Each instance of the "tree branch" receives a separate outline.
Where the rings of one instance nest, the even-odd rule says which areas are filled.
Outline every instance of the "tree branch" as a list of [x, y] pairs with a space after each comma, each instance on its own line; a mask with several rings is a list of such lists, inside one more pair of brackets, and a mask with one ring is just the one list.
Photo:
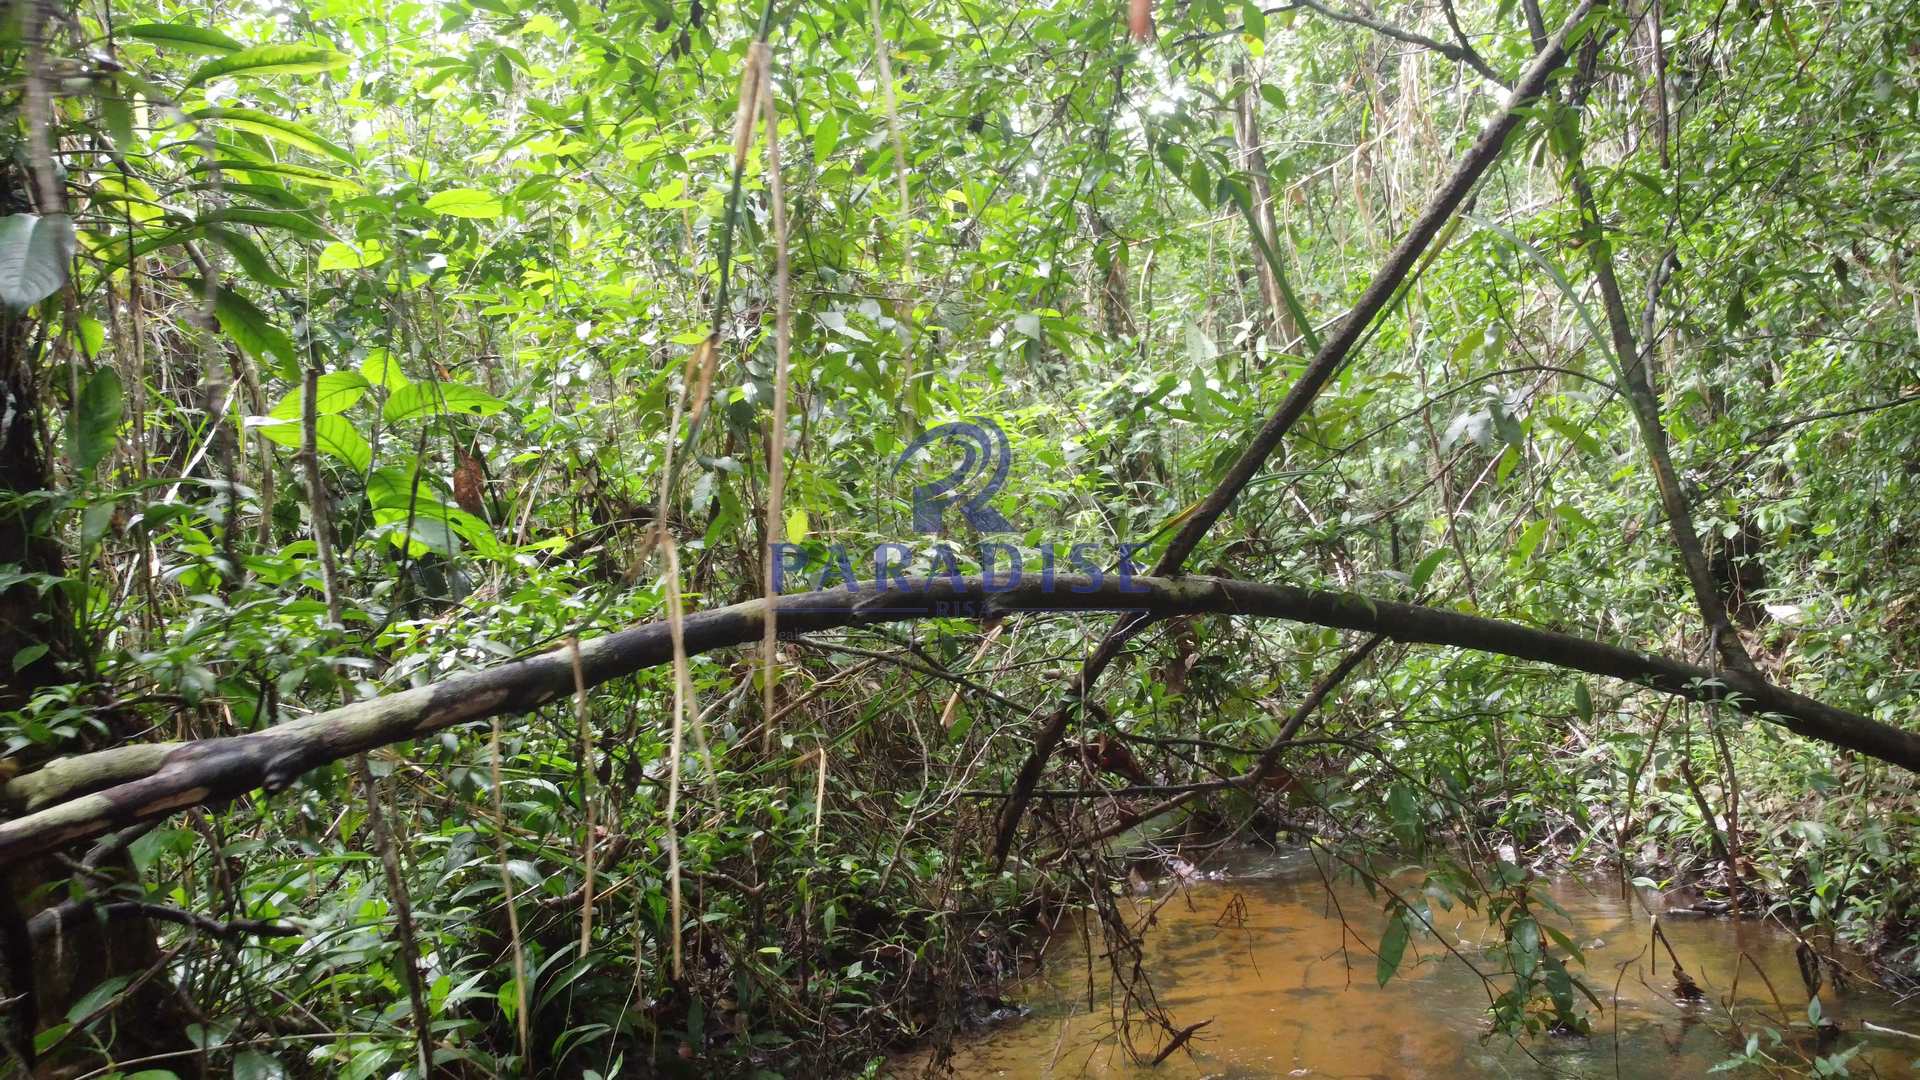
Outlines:
[[1460, 32], [1450, 7], [1447, 11], [1448, 18], [1460, 40], [1458, 44], [1443, 42], [1423, 34], [1383, 22], [1365, 14], [1345, 12], [1329, 8], [1316, 0], [1299, 0], [1299, 5], [1331, 20], [1365, 28], [1397, 41], [1432, 50], [1458, 63], [1464, 63], [1488, 80], [1504, 88], [1509, 86], [1507, 80], [1491, 67], [1482, 55], [1469, 44]]
[[[939, 577], [778, 597], [778, 623], [790, 634], [935, 618], [1000, 619], [1017, 612], [1129, 612], [1157, 619], [1192, 613], [1266, 617], [1377, 634], [1396, 641], [1475, 649], [1622, 680], [1699, 702], [1722, 702], [1803, 735], [1920, 772], [1920, 736], [1735, 672], [1714, 673], [1679, 661], [1509, 622], [1359, 595], [1204, 577], [1105, 579], [1060, 575], [1048, 581], [1029, 575], [1010, 588], [973, 578]], [[308, 770], [366, 751], [496, 715], [523, 713], [572, 692], [576, 686], [571, 652], [564, 648], [243, 734], [180, 744], [162, 757], [149, 775], [100, 789], [38, 787], [43, 809], [0, 824], [0, 866], [193, 806], [223, 803], [259, 789], [281, 791]], [[671, 661], [673, 647], [667, 622], [652, 622], [579, 644], [582, 683], [590, 687]], [[760, 599], [686, 616], [683, 641], [690, 655], [760, 641], [768, 601]], [[68, 776], [86, 776], [87, 755], [69, 760]], [[14, 780], [3, 792], [12, 801], [17, 786], [38, 773]]]
[[99, 917], [105, 921], [140, 919], [173, 923], [223, 938], [300, 936], [304, 931], [289, 924], [264, 920], [234, 919], [222, 921], [203, 914], [161, 904], [133, 901], [100, 902], [91, 898], [66, 901], [37, 913], [28, 922], [29, 935], [38, 943], [63, 931], [65, 927], [83, 918]]

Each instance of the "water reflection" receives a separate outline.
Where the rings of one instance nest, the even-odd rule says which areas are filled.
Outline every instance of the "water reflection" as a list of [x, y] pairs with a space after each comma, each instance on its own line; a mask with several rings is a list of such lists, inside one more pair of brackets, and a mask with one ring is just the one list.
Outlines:
[[[1031, 1016], [962, 1046], [951, 1064], [961, 1077], [1342, 1077], [1612, 1077], [1701, 1076], [1730, 1055], [1729, 1010], [1753, 1032], [1764, 1024], [1807, 1039], [1806, 998], [1790, 934], [1757, 922], [1668, 917], [1660, 923], [1684, 965], [1710, 998], [1703, 1006], [1675, 1004], [1669, 960], [1649, 950], [1650, 921], [1642, 902], [1661, 908], [1657, 895], [1623, 899], [1616, 882], [1563, 877], [1545, 883], [1545, 890], [1574, 920], [1566, 930], [1586, 951], [1585, 980], [1604, 1004], [1589, 1038], [1540, 1038], [1521, 1044], [1486, 1033], [1487, 988], [1477, 976], [1432, 938], [1416, 938], [1398, 975], [1384, 989], [1376, 985], [1373, 946], [1384, 923], [1380, 905], [1359, 885], [1337, 883], [1332, 895], [1306, 855], [1243, 857], [1224, 881], [1197, 884], [1161, 907], [1148, 941], [1148, 966], [1160, 999], [1180, 1025], [1211, 1019], [1185, 1052], [1150, 1070], [1133, 1064], [1114, 1036], [1116, 1019], [1107, 1002], [1104, 960], [1095, 963], [1091, 1007], [1086, 953], [1080, 934], [1064, 932], [1052, 943], [1045, 971], [1014, 995], [1034, 1009]], [[1867, 1043], [1852, 1061], [1852, 1075], [1914, 1076], [1920, 1042], [1862, 1031], [1861, 1020], [1920, 1032], [1920, 1008], [1863, 990], [1838, 995], [1823, 989], [1823, 1013], [1847, 1032], [1826, 1051]], [[1482, 914], [1435, 911], [1437, 929], [1489, 975], [1500, 968], [1497, 958], [1477, 955], [1500, 940]], [[896, 1065], [895, 1075], [914, 1075], [924, 1060]], [[1789, 1032], [1780, 1009], [1800, 1027]]]

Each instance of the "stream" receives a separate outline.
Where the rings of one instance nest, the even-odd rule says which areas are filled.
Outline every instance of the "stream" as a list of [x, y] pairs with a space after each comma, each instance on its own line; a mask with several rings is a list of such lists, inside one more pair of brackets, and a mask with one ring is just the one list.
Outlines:
[[[1708, 1001], [1678, 1004], [1665, 950], [1652, 957], [1649, 910], [1663, 909], [1661, 895], [1649, 889], [1623, 898], [1618, 880], [1549, 875], [1538, 885], [1571, 915], [1572, 927], [1553, 919], [1585, 952], [1584, 980], [1606, 1009], [1580, 1001], [1593, 1026], [1590, 1037], [1537, 1037], [1521, 1042], [1489, 1032], [1487, 990], [1479, 977], [1431, 936], [1415, 935], [1397, 975], [1383, 988], [1376, 983], [1374, 954], [1384, 923], [1381, 904], [1360, 885], [1335, 878], [1332, 895], [1306, 852], [1225, 854], [1217, 879], [1196, 882], [1161, 906], [1147, 940], [1147, 965], [1159, 999], [1178, 1027], [1210, 1019], [1183, 1051], [1153, 1070], [1133, 1063], [1115, 1038], [1116, 1014], [1108, 1008], [1106, 962], [1095, 959], [1091, 1008], [1084, 938], [1071, 922], [1051, 941], [1041, 972], [1005, 994], [1032, 1012], [963, 1041], [953, 1058], [954, 1075], [965, 1078], [1136, 1077], [1170, 1078], [1337, 1077], [1688, 1077], [1704, 1075], [1739, 1049], [1728, 1032], [1735, 1018], [1752, 1034], [1773, 1026], [1788, 1040], [1773, 1056], [1805, 1066], [1815, 1049], [1791, 935], [1760, 920], [1667, 915], [1659, 925]], [[1841, 995], [1824, 985], [1821, 1012], [1844, 1031], [1819, 1051], [1830, 1055], [1860, 1043], [1848, 1076], [1920, 1076], [1920, 1040], [1863, 1029], [1863, 1022], [1920, 1033], [1920, 998], [1906, 1001], [1855, 984]], [[1457, 906], [1450, 912], [1434, 908], [1435, 928], [1489, 975], [1502, 965], [1483, 951], [1500, 940], [1483, 915]], [[924, 1072], [925, 1056], [895, 1064], [893, 1076]], [[1748, 1066], [1730, 1075], [1766, 1075]]]

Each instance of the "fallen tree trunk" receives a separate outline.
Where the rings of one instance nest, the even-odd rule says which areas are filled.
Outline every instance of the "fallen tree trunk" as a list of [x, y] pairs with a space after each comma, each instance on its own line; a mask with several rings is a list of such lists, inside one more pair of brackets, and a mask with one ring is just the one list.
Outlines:
[[[1130, 611], [1158, 618], [1196, 613], [1264, 617], [1378, 634], [1391, 639], [1489, 652], [1632, 682], [1694, 701], [1720, 701], [1803, 735], [1920, 772], [1920, 736], [1737, 673], [1716, 673], [1656, 655], [1509, 622], [1351, 594], [1203, 577], [1094, 579], [1060, 576], [986, 583], [980, 578], [937, 577], [789, 595], [778, 598], [778, 624], [784, 633], [805, 633], [862, 625], [939, 618], [992, 619], [1018, 612]], [[225, 802], [257, 789], [276, 792], [310, 769], [369, 750], [493, 715], [526, 712], [575, 690], [572, 654], [564, 648], [288, 722], [257, 733], [184, 743], [131, 746], [63, 759], [9, 782], [0, 801], [26, 809], [26, 815], [0, 824], [0, 866], [189, 807]], [[666, 622], [652, 622], [584, 642], [579, 647], [580, 672], [588, 687], [671, 661], [672, 646]], [[761, 599], [691, 615], [684, 623], [685, 650], [695, 653], [759, 642], [768, 601]]]

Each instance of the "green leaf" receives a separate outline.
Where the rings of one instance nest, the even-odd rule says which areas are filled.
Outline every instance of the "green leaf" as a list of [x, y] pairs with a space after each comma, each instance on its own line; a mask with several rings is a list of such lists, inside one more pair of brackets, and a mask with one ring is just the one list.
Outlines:
[[0, 218], [0, 301], [13, 309], [24, 309], [55, 293], [66, 283], [68, 264], [74, 250], [74, 232], [71, 219], [63, 214], [39, 215], [23, 213]]
[[1533, 522], [1523, 531], [1516, 544], [1512, 559], [1516, 563], [1523, 563], [1530, 559], [1545, 537], [1549, 522], [1545, 517]]
[[1583, 722], [1591, 722], [1594, 714], [1594, 706], [1590, 692], [1585, 682], [1575, 682], [1574, 691], [1574, 698], [1576, 710]]
[[1401, 847], [1409, 851], [1416, 851], [1422, 847], [1425, 837], [1419, 796], [1412, 786], [1398, 781], [1389, 790], [1387, 803], [1394, 835]]
[[257, 1050], [246, 1049], [238, 1052], [234, 1058], [232, 1075], [235, 1080], [286, 1080], [289, 1074], [285, 1066], [278, 1058]]
[[178, 51], [206, 55], [223, 55], [239, 51], [245, 48], [242, 43], [220, 32], [207, 28], [175, 23], [142, 23], [121, 28], [117, 35], [132, 38]]
[[378, 264], [385, 260], [385, 250], [377, 240], [368, 240], [358, 248], [339, 242], [329, 243], [322, 251], [315, 265], [318, 271], [354, 270]]
[[274, 359], [289, 367], [295, 362], [295, 348], [290, 336], [273, 324], [268, 316], [243, 295], [223, 285], [215, 297], [215, 317], [224, 332], [254, 359], [262, 364]]
[[1497, 464], [1495, 479], [1496, 484], [1504, 482], [1519, 463], [1521, 459], [1517, 446], [1509, 444], [1503, 452]]
[[88, 504], [82, 512], [82, 525], [80, 535], [80, 546], [84, 557], [90, 557], [95, 547], [110, 529], [113, 517], [117, 508], [115, 500], [101, 499]]
[[1425, 586], [1448, 554], [1448, 548], [1438, 548], [1423, 558], [1412, 573], [1409, 585], [1410, 591], [1417, 593]]
[[123, 390], [117, 370], [110, 366], [102, 366], [82, 386], [72, 412], [67, 433], [68, 455], [75, 472], [85, 475], [110, 453], [115, 443], [123, 412]]
[[277, 288], [289, 289], [294, 287], [294, 283], [280, 274], [263, 251], [249, 238], [243, 234], [217, 226], [204, 227], [204, 233], [232, 255], [247, 276], [259, 283]]
[[[371, 447], [348, 420], [338, 415], [316, 416], [315, 432], [317, 449], [348, 464], [357, 470], [365, 471], [371, 464], [372, 454]], [[297, 449], [302, 446], [302, 424], [269, 417], [249, 417], [246, 423], [270, 441]]]
[[817, 166], [826, 161], [838, 144], [841, 131], [841, 125], [838, 113], [831, 109], [825, 110], [815, 126], [812, 137], [813, 160]]
[[188, 119], [196, 123], [217, 122], [238, 130], [248, 131], [266, 138], [315, 153], [329, 156], [351, 165], [354, 159], [348, 150], [320, 136], [305, 125], [255, 109], [220, 107], [207, 107], [188, 113]]
[[95, 92], [101, 106], [103, 120], [114, 148], [123, 156], [133, 152], [136, 138], [133, 120], [133, 104], [128, 96], [112, 92], [105, 86]]
[[386, 349], [370, 349], [359, 369], [370, 385], [383, 387], [390, 392], [398, 391], [410, 385], [397, 358], [393, 358]]
[[[337, 371], [321, 375], [317, 381], [315, 407], [317, 415], [332, 415], [344, 412], [363, 397], [371, 385], [367, 378], [355, 371]], [[304, 389], [297, 387], [286, 395], [268, 414], [272, 419], [297, 420], [302, 416]]]
[[448, 508], [427, 502], [423, 499], [411, 514], [403, 508], [384, 508], [374, 510], [375, 525], [389, 527], [388, 535], [394, 546], [406, 548], [411, 556], [417, 557], [428, 552], [449, 556], [458, 554], [460, 547], [459, 535], [447, 519]]
[[110, 977], [96, 985], [84, 995], [70, 1006], [65, 1017], [69, 1022], [77, 1023], [90, 1017], [125, 988], [132, 980], [132, 975], [119, 975]]
[[383, 418], [389, 422], [398, 422], [422, 416], [444, 413], [455, 413], [485, 416], [498, 412], [505, 407], [505, 402], [478, 388], [462, 384], [420, 382], [392, 391], [383, 410]]
[[74, 329], [78, 336], [84, 355], [89, 359], [97, 359], [101, 350], [105, 343], [106, 326], [98, 320], [87, 316], [80, 316], [76, 322]]
[[1529, 915], [1515, 919], [1510, 926], [1512, 949], [1511, 957], [1515, 971], [1523, 978], [1530, 977], [1537, 968], [1541, 955], [1541, 934], [1537, 921]]
[[283, 162], [254, 161], [235, 159], [217, 159], [198, 163], [186, 170], [191, 174], [217, 171], [221, 173], [244, 172], [259, 175], [268, 175], [283, 178], [292, 182], [346, 192], [361, 192], [363, 187], [353, 180], [328, 173], [322, 170]]
[[44, 643], [36, 643], [27, 646], [17, 651], [12, 660], [12, 670], [16, 673], [38, 660], [49, 651], [49, 646]]
[[1403, 914], [1396, 912], [1390, 919], [1382, 937], [1378, 952], [1376, 975], [1379, 985], [1384, 986], [1389, 982], [1402, 962], [1409, 937], [1409, 930]]
[[293, 44], [271, 44], [246, 48], [203, 64], [187, 79], [186, 86], [192, 88], [220, 77], [254, 77], [276, 74], [310, 74], [334, 70], [347, 65], [351, 59], [348, 55], [325, 47]]
[[330, 240], [333, 236], [326, 228], [301, 212], [246, 207], [227, 207], [202, 215], [198, 220], [201, 225], [224, 223], [245, 224], [291, 232], [299, 236], [317, 240]]
[[1545, 422], [1548, 427], [1573, 443], [1583, 452], [1591, 456], [1599, 457], [1605, 455], [1605, 446], [1583, 427], [1572, 421], [1561, 417], [1546, 417]]
[[420, 477], [410, 464], [407, 468], [385, 467], [370, 472], [366, 485], [366, 493], [370, 505], [377, 509], [405, 509], [411, 506], [438, 506], [443, 503], [440, 494], [424, 477]]
[[428, 198], [424, 204], [426, 209], [448, 216], [477, 219], [489, 219], [499, 217], [503, 211], [503, 204], [497, 196], [485, 190], [472, 188], [454, 188], [442, 191]]

